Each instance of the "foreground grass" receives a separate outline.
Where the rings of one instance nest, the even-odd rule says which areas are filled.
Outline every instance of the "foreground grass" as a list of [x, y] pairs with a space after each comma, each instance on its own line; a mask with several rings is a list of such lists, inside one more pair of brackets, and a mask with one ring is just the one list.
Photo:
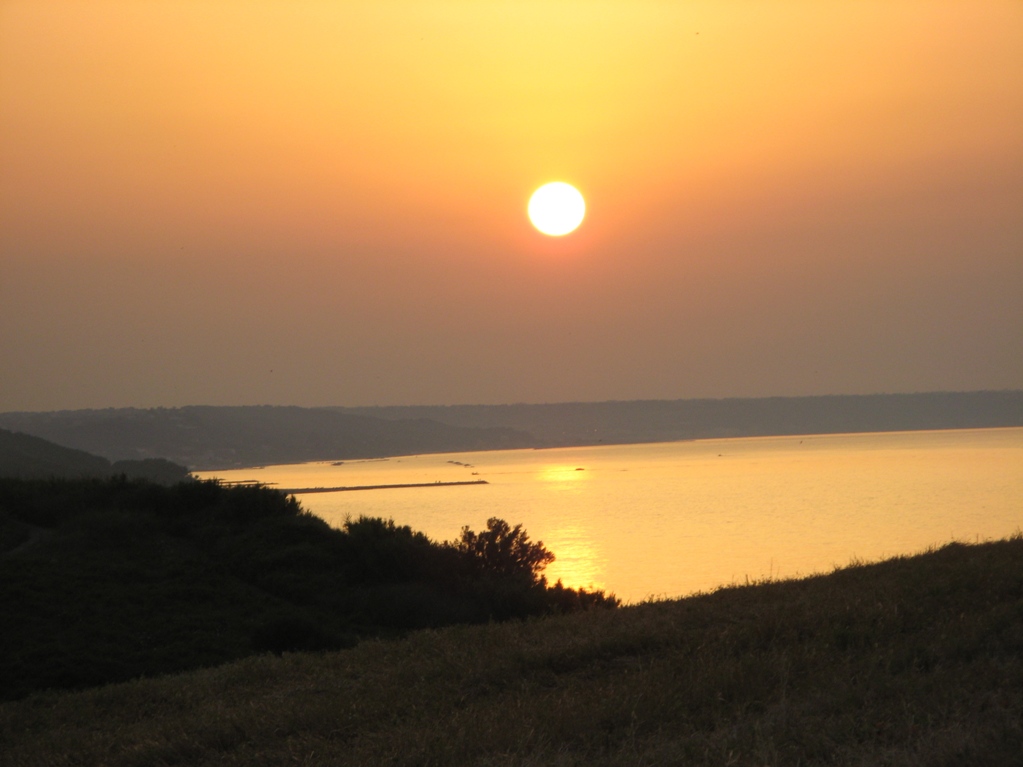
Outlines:
[[826, 576], [728, 589], [681, 600], [516, 623], [417, 632], [400, 641], [370, 641], [341, 652], [254, 657], [214, 669], [121, 684], [77, 693], [47, 693], [0, 705], [0, 761], [5, 765], [475, 765], [1010, 765], [1023, 763], [1023, 537], [971, 547], [957, 543], [920, 556], [845, 569]]

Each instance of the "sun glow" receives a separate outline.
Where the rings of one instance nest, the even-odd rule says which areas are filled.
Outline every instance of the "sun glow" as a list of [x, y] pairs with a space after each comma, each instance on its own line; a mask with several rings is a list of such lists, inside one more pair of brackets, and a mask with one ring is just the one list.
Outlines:
[[584, 218], [586, 207], [584, 199], [580, 192], [569, 184], [562, 182], [552, 182], [542, 186], [533, 193], [528, 206], [528, 215], [534, 227], [542, 233], [551, 236], [562, 236], [570, 233], [578, 227]]
[[538, 476], [542, 482], [551, 483], [562, 486], [566, 486], [578, 484], [588, 478], [585, 472], [585, 468], [559, 465], [544, 466]]

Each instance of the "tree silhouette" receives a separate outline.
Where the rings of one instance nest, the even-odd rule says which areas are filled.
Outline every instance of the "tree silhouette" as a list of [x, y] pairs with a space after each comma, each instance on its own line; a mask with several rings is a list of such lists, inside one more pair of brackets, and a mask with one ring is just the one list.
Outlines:
[[512, 528], [504, 519], [490, 518], [487, 522], [487, 530], [476, 533], [467, 526], [462, 528], [460, 538], [453, 544], [456, 549], [469, 556], [475, 567], [483, 574], [526, 577], [533, 583], [542, 584], [546, 582], [541, 572], [555, 559], [555, 555], [544, 547], [542, 541], [532, 543], [520, 524]]

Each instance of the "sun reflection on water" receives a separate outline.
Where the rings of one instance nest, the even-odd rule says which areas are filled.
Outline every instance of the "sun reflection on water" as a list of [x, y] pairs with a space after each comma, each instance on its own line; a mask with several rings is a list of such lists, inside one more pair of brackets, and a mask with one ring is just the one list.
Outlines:
[[561, 579], [566, 586], [604, 588], [629, 601], [686, 594], [752, 578], [826, 572], [855, 556], [866, 560], [915, 551], [956, 538], [1005, 537], [1021, 526], [1023, 428], [930, 432], [754, 438], [588, 448], [420, 456], [373, 463], [314, 464], [202, 473], [230, 480], [255, 479], [285, 487], [380, 485], [468, 478], [477, 470], [489, 485], [395, 489], [302, 495], [302, 506], [336, 525], [359, 515], [392, 518], [438, 540], [452, 540], [466, 524], [479, 531], [491, 515], [519, 524], [558, 557], [545, 571], [550, 583]]
[[540, 481], [553, 485], [560, 489], [571, 489], [579, 487], [587, 478], [587, 472], [585, 468], [571, 465], [549, 465], [541, 468], [537, 476]]
[[546, 575], [550, 582], [562, 581], [565, 586], [576, 588], [605, 588], [607, 560], [602, 549], [587, 529], [577, 525], [568, 525], [556, 528], [545, 534], [544, 541], [545, 546], [556, 554], [556, 560], [547, 568]]

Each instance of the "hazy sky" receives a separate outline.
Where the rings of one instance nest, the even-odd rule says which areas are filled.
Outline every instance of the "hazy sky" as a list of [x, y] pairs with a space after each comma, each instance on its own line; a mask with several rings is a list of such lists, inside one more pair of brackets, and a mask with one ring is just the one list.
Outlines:
[[[201, 404], [388, 404], [483, 403], [1023, 388], [1023, 3], [1018, 0], [706, 0], [560, 0], [104, 1], [0, 0], [0, 410]], [[573, 235], [552, 239], [534, 231], [524, 213], [532, 190], [551, 179], [571, 182], [587, 197], [588, 217]]]

